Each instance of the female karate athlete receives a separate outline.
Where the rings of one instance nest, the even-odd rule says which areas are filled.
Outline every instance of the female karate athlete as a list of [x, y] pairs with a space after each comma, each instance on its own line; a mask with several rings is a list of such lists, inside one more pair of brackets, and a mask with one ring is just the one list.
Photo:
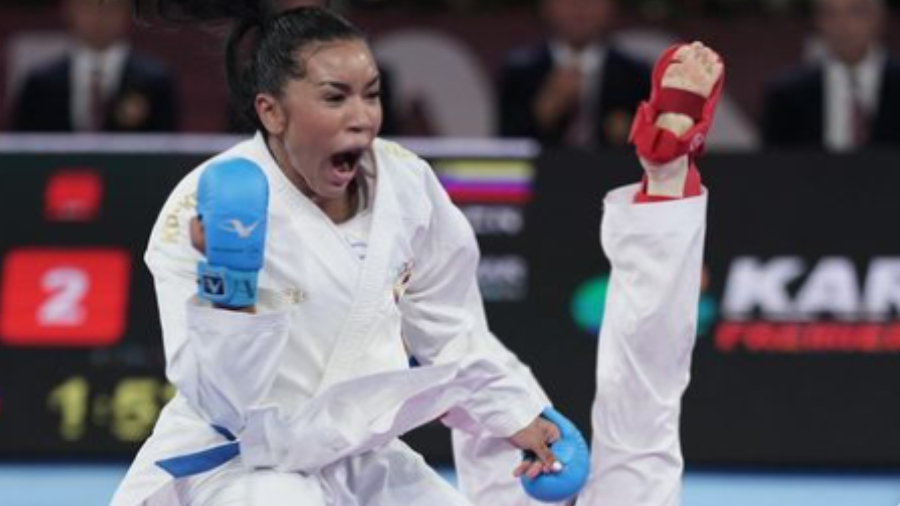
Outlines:
[[[490, 416], [478, 420], [468, 419], [460, 406], [467, 408], [470, 415], [483, 413], [486, 405], [474, 393], [493, 381], [501, 385], [497, 390], [510, 390], [509, 385], [502, 384], [506, 374], [497, 372], [488, 360], [474, 361], [474, 365], [428, 368], [427, 375], [422, 371], [415, 372], [419, 377], [401, 380], [395, 375], [386, 374], [355, 382], [338, 380], [331, 386], [327, 385], [300, 409], [288, 413], [275, 394], [279, 384], [295, 378], [265, 377], [252, 379], [249, 385], [234, 385], [247, 379], [240, 375], [230, 375], [248, 369], [269, 371], [279, 363], [290, 345], [285, 338], [271, 338], [268, 343], [257, 335], [248, 340], [244, 333], [254, 325], [238, 320], [226, 322], [234, 326], [230, 333], [240, 337], [230, 340], [221, 338], [222, 330], [210, 330], [210, 334], [220, 333], [216, 338], [198, 337], [195, 343], [185, 342], [185, 336], [175, 336], [176, 343], [167, 335], [167, 353], [169, 357], [169, 373], [181, 390], [192, 387], [193, 391], [184, 392], [167, 410], [154, 437], [148, 442], [115, 500], [122, 504], [154, 503], [223, 504], [231, 500], [246, 504], [260, 502], [277, 504], [275, 498], [283, 498], [289, 502], [340, 504], [393, 504], [401, 501], [416, 504], [455, 504], [457, 499], [439, 483], [435, 483], [432, 475], [411, 464], [387, 466], [386, 461], [396, 464], [388, 450], [397, 445], [392, 439], [394, 435], [448, 410], [462, 413], [457, 419], [458, 426], [470, 425], [482, 429], [481, 435], [490, 434], [484, 427], [491, 427]], [[475, 465], [488, 465], [488, 473], [482, 476], [470, 473], [462, 481], [463, 488], [481, 505], [483, 499], [497, 497], [495, 504], [524, 504], [521, 491], [509, 489], [510, 480], [497, 475], [508, 476], [508, 472], [490, 465], [494, 453], [485, 450], [495, 448], [495, 444], [469, 446], [479, 451], [467, 455], [476, 459]], [[165, 208], [153, 237], [161, 243], [182, 243], [189, 223], [194, 204], [190, 190], [176, 191]], [[188, 248], [181, 247], [177, 255], [187, 257], [175, 274], [182, 279], [176, 281], [161, 273], [160, 264], [180, 258], [155, 257], [153, 240], [147, 258], [156, 277], [158, 288], [165, 285], [191, 285], [182, 294], [190, 294], [197, 275], [192, 267], [200, 258]], [[660, 191], [677, 196], [672, 190], [672, 181], [679, 181], [679, 174], [696, 174], [673, 163], [662, 165], [657, 172], [651, 172], [644, 189], [645, 199], [652, 199]], [[178, 327], [178, 320], [187, 321], [191, 337], [203, 333], [203, 325], [214, 319], [211, 315], [223, 311], [192, 309], [167, 308], [177, 316], [174, 323], [166, 324], [166, 305], [161, 296], [161, 309], [166, 327]], [[267, 265], [260, 275], [260, 301], [269, 293], [273, 306], [278, 305], [278, 299], [287, 299], [297, 306], [307, 302], [307, 294], [297, 287], [266, 290], [264, 281], [270, 261], [267, 254]], [[662, 411], [668, 418], [671, 413], [670, 405], [636, 402], [613, 407], [623, 414], [648, 415]], [[480, 339], [470, 339], [459, 347], [468, 351], [484, 349], [515, 364], [516, 360], [498, 346], [495, 339], [485, 339], [482, 331]], [[399, 308], [398, 296], [408, 287], [407, 299], [413, 296], [416, 284], [410, 280], [413, 269], [402, 268], [398, 279], [391, 291], [394, 302]], [[629, 473], [606, 472], [590, 482], [588, 493], [628, 477]], [[684, 354], [676, 356], [679, 366], [666, 369], [659, 376], [673, 375], [676, 381], [672, 390], [678, 403], [683, 386], [679, 387], [680, 371], [687, 369]], [[257, 221], [239, 222], [224, 227], [228, 232], [251, 235], [260, 226]], [[690, 118], [686, 121], [676, 113], [660, 114], [658, 123], [661, 128], [667, 128], [667, 117], [680, 128], [693, 122]], [[215, 293], [216, 283], [228, 281], [207, 271], [202, 279], [210, 282], [209, 290]], [[237, 355], [242, 356], [234, 368], [220, 371], [219, 359], [236, 360]], [[345, 427], [355, 416], [358, 430], [349, 434]], [[463, 395], [447, 396], [448, 385], [459, 388]], [[202, 413], [193, 412], [191, 402], [206, 402], [209, 406], [200, 406]], [[275, 344], [280, 353], [273, 353], [259, 344], [260, 339], [268, 345]], [[404, 158], [413, 156], [393, 145], [386, 145]], [[621, 452], [637, 454], [645, 449], [636, 445]], [[596, 409], [602, 405], [602, 399], [608, 397], [601, 385]], [[197, 186], [196, 173], [192, 182], [190, 178], [178, 188]], [[367, 374], [365, 370], [349, 372], [345, 371], [346, 376], [357, 377]], [[191, 418], [200, 418], [199, 423], [184, 423], [193, 420], [177, 419], [186, 413]], [[273, 228], [277, 213], [270, 212], [268, 227]], [[506, 441], [495, 434], [479, 440]], [[673, 460], [680, 464], [680, 453], [675, 445]], [[192, 424], [195, 434], [178, 433]], [[241, 434], [239, 444], [232, 441], [235, 429]], [[685, 151], [694, 150], [702, 144], [693, 141]], [[706, 107], [702, 114], [711, 119], [712, 107]], [[363, 454], [365, 449], [376, 449], [380, 455]], [[340, 159], [333, 162], [347, 164], [346, 154], [340, 154]], [[595, 445], [604, 443], [595, 430]], [[191, 370], [191, 366], [202, 366], [208, 371], [201, 371]], [[234, 281], [239, 287], [245, 279], [238, 276]], [[702, 120], [697, 123], [708, 130], [708, 121]], [[699, 187], [698, 178], [685, 177]], [[267, 252], [273, 247], [274, 241], [266, 243]], [[370, 351], [357, 352], [357, 360]], [[646, 493], [646, 497], [659, 497], [658, 493]], [[220, 293], [205, 294], [212, 300]], [[378, 178], [368, 174], [377, 187]], [[282, 185], [279, 190], [290, 186], [276, 178]], [[236, 154], [244, 156], [251, 152], [244, 150]], [[408, 450], [404, 449], [398, 453], [407, 457]], [[168, 455], [178, 454], [181, 449], [181, 456], [162, 458]], [[661, 350], [659, 358], [670, 358]], [[674, 480], [680, 480], [680, 466], [678, 470]], [[271, 334], [285, 333], [283, 329], [278, 329]], [[321, 449], [323, 439], [330, 445]], [[408, 322], [403, 321], [405, 337]], [[282, 245], [282, 249], [291, 250], [290, 245]], [[664, 504], [659, 501], [639, 504]], [[320, 234], [334, 231], [319, 229]], [[589, 501], [587, 493], [581, 502]], [[602, 360], [598, 372], [604, 369]], [[292, 384], [280, 386], [285, 390]], [[401, 478], [392, 482], [391, 476]], [[653, 149], [645, 149], [650, 156]], [[190, 448], [198, 451], [185, 453]], [[312, 234], [318, 238], [315, 227]], [[237, 309], [248, 310], [247, 305]], [[247, 324], [241, 330], [239, 323]], [[254, 309], [265, 304], [259, 302]], [[179, 352], [182, 356], [172, 359]]]
[[[179, 393], [165, 409], [113, 500], [114, 505], [160, 504], [211, 505], [452, 505], [472, 503], [427, 466], [423, 459], [396, 438], [399, 434], [436, 418], [534, 453], [538, 457], [518, 470], [529, 476], [550, 472], [556, 459], [546, 445], [560, 438], [559, 418], [529, 373], [488, 331], [476, 279], [478, 252], [472, 228], [450, 201], [428, 164], [400, 146], [376, 138], [380, 122], [377, 67], [360, 32], [343, 19], [322, 9], [302, 8], [259, 19], [241, 19], [226, 47], [230, 86], [260, 133], [208, 161], [189, 174], [170, 195], [152, 232], [145, 258], [153, 275], [160, 309], [169, 377]], [[409, 353], [425, 366], [409, 370]]]

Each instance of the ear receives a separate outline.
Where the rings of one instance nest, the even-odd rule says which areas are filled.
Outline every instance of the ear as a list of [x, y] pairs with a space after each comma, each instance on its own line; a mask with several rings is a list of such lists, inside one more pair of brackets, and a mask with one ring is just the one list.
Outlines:
[[257, 115], [266, 131], [270, 134], [279, 135], [284, 132], [286, 125], [286, 113], [282, 105], [273, 95], [266, 93], [259, 93], [255, 99], [255, 107]]

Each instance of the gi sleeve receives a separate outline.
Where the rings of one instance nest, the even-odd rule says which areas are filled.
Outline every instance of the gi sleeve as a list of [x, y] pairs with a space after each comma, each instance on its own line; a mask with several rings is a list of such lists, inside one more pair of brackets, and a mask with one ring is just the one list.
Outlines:
[[598, 348], [596, 397], [592, 409], [592, 475], [578, 503], [638, 506], [679, 504], [683, 464], [679, 436], [681, 398], [689, 382], [691, 355], [695, 341], [705, 232], [706, 195], [665, 202], [633, 203], [638, 186], [634, 185], [611, 192], [607, 197], [602, 227], [602, 245], [613, 267]]
[[188, 229], [191, 218], [195, 215], [195, 196], [186, 179], [166, 204], [150, 238], [145, 260], [153, 276], [162, 326], [168, 378], [188, 400], [194, 409], [210, 423], [223, 427], [236, 434], [242, 430], [247, 411], [260, 402], [268, 393], [274, 381], [280, 354], [287, 341], [287, 316], [280, 308], [281, 302], [273, 293], [260, 289], [257, 315], [216, 309], [196, 298], [196, 265], [202, 256], [191, 246]]
[[400, 302], [403, 319], [402, 330], [403, 336], [415, 358], [424, 365], [447, 363], [465, 358], [478, 358], [494, 362], [509, 373], [500, 381], [495, 381], [461, 405], [460, 410], [449, 417], [450, 425], [475, 431], [483, 428], [493, 436], [508, 437], [532, 422], [549, 403], [530, 371], [489, 330], [477, 281], [477, 268], [480, 255], [473, 230], [460, 210], [454, 206], [429, 166], [424, 171], [426, 194], [433, 207], [427, 228], [415, 245], [416, 265], [404, 298]]

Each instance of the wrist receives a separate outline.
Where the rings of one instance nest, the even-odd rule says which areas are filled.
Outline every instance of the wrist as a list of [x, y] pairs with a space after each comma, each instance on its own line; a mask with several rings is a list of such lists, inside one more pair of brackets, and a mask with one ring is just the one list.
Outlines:
[[227, 267], [213, 265], [202, 261], [198, 263], [198, 297], [208, 301], [216, 307], [220, 308], [246, 312], [253, 312], [256, 303], [258, 270], [240, 270]]
[[646, 175], [646, 187], [645, 191], [648, 196], [655, 197], [660, 197], [679, 198], [683, 196], [688, 172], [688, 159], [685, 155], [670, 162], [656, 165], [648, 163], [644, 163]]
[[680, 137], [682, 135], [693, 127], [695, 123], [691, 117], [685, 114], [674, 112], [662, 112], [656, 117], [655, 125], [660, 128], [667, 130]]

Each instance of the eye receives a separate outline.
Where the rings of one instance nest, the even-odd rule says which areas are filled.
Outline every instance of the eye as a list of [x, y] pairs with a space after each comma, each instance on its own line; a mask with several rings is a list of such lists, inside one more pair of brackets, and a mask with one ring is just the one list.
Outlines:
[[339, 105], [344, 102], [346, 98], [346, 94], [336, 93], [328, 93], [323, 96], [324, 101], [331, 105]]
[[382, 91], [379, 89], [369, 91], [365, 94], [365, 98], [369, 101], [370, 101], [374, 102], [379, 100], [381, 96], [381, 92]]

